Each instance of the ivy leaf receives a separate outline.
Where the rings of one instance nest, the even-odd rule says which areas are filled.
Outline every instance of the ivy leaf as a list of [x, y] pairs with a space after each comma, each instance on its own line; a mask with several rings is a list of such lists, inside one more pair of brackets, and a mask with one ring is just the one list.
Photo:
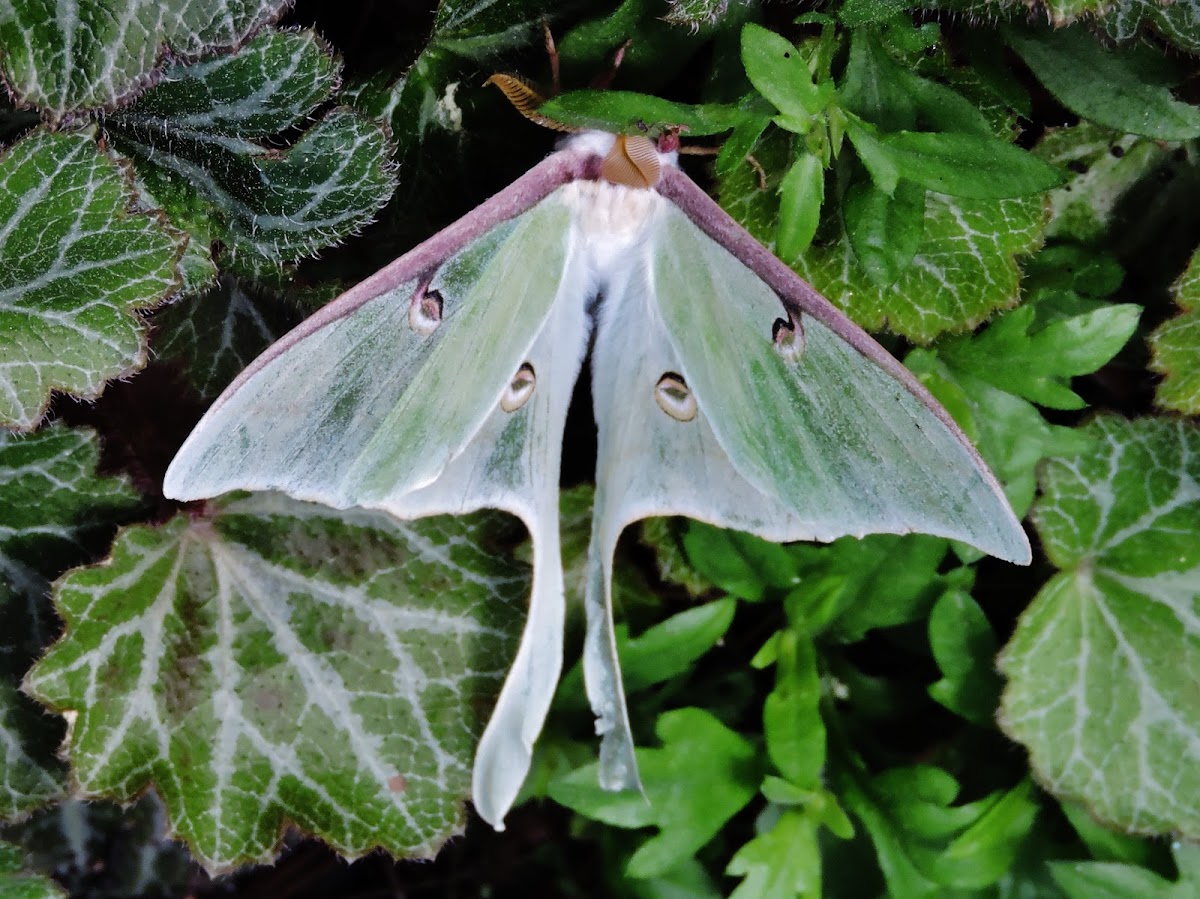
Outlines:
[[730, 730], [704, 709], [684, 708], [661, 714], [655, 729], [663, 747], [635, 750], [645, 789], [645, 796], [630, 791], [615, 793], [599, 788], [596, 764], [587, 765], [552, 781], [548, 790], [551, 798], [585, 816], [621, 828], [660, 827], [660, 833], [643, 843], [631, 858], [626, 869], [627, 876], [638, 879], [659, 876], [700, 850], [755, 794], [761, 775], [757, 753], [750, 741]]
[[1173, 292], [1181, 314], [1165, 322], [1149, 337], [1153, 355], [1150, 367], [1165, 376], [1156, 391], [1156, 402], [1164, 408], [1191, 415], [1200, 415], [1200, 250], [1192, 258], [1187, 270], [1174, 286]]
[[1200, 432], [1187, 423], [1150, 419], [1131, 421], [1103, 415], [1083, 429], [1093, 439], [1079, 455], [1049, 460], [1042, 473], [1042, 494], [1033, 517], [1049, 560], [1060, 569], [1023, 614], [999, 664], [1009, 682], [1002, 699], [1001, 724], [1011, 737], [1026, 746], [1039, 780], [1058, 796], [1084, 803], [1096, 817], [1126, 831], [1200, 836], [1200, 717], [1195, 700], [1195, 684], [1200, 683], [1200, 627], [1197, 623], [1197, 597], [1200, 593]]
[[58, 583], [55, 598], [68, 630], [27, 676], [28, 687], [43, 703], [74, 719], [66, 747], [80, 796], [129, 800], [153, 784], [167, 806], [173, 832], [211, 872], [272, 858], [286, 821], [322, 838], [343, 854], [359, 855], [378, 845], [397, 856], [429, 856], [462, 825], [476, 740], [514, 652], [528, 584], [525, 570], [496, 556], [494, 517], [437, 518], [404, 525], [380, 513], [336, 511], [262, 494], [208, 504], [205, 515], [180, 515], [160, 528], [132, 527], [120, 536], [108, 563], [75, 571]]
[[1138, 36], [1140, 30], [1148, 26], [1156, 31], [1177, 48], [1194, 53], [1200, 52], [1200, 2], [1196, 0], [1180, 0], [1167, 4], [1162, 4], [1152, 0], [1121, 0], [1102, 17], [1100, 23], [1113, 39], [1126, 42]]
[[155, 350], [159, 358], [179, 360], [186, 376], [201, 397], [214, 400], [229, 382], [269, 345], [300, 322], [300, 312], [277, 297], [266, 296], [252, 289], [248, 280], [224, 274], [215, 285], [206, 291], [192, 294], [158, 312], [154, 317]]
[[93, 432], [55, 424], [27, 436], [0, 435], [0, 610], [4, 623], [0, 645], [0, 817], [15, 817], [62, 795], [63, 773], [53, 754], [62, 736], [62, 727], [16, 690], [21, 677], [51, 636], [55, 626], [46, 601], [50, 579], [88, 554], [97, 539], [105, 539], [115, 520], [132, 512], [139, 499], [126, 480], [94, 475], [100, 451]]
[[1083, 242], [1103, 240], [1107, 237], [1118, 201], [1136, 183], [1166, 161], [1170, 150], [1158, 142], [1137, 136], [1115, 133], [1109, 129], [1084, 121], [1073, 127], [1051, 130], [1033, 151], [1042, 158], [1073, 173], [1069, 183], [1049, 193], [1051, 214], [1046, 233], [1047, 238], [1057, 237]]
[[500, 52], [525, 46], [540, 33], [541, 25], [548, 14], [556, 10], [551, 0], [513, 0], [499, 5], [492, 0], [442, 0], [438, 4], [430, 44], [469, 58], [479, 60], [493, 58]]
[[1082, 118], [1120, 131], [1165, 140], [1185, 140], [1200, 136], [1200, 108], [1173, 99], [1164, 80], [1154, 78], [1140, 48], [1121, 52], [1103, 46], [1082, 26], [1055, 31], [1045, 30], [1007, 33], [1007, 41], [1043, 84], [1062, 104]]
[[0, 6], [0, 70], [20, 103], [41, 106], [54, 121], [73, 111], [115, 105], [152, 81], [168, 56], [188, 57], [238, 45], [267, 22], [279, 16], [288, 4], [283, 0], [197, 0], [165, 6], [153, 0], [90, 0], [86, 3], [48, 4], [42, 0], [13, 0]]
[[266, 148], [264, 138], [306, 122], [317, 105], [330, 98], [339, 70], [325, 44], [311, 32], [267, 32], [252, 40], [236, 54], [169, 66], [162, 82], [145, 93], [138, 102], [111, 115], [105, 122], [115, 145], [139, 161], [139, 172], [158, 201], [190, 231], [223, 241], [231, 261], [249, 266], [295, 261], [352, 234], [369, 222], [395, 189], [390, 143], [382, 127], [345, 108], [333, 109], [284, 151]]
[[0, 842], [0, 894], [7, 899], [66, 899], [67, 893], [48, 877], [36, 874], [26, 873], [25, 853], [20, 847], [7, 842]]
[[0, 424], [25, 431], [36, 426], [48, 406], [52, 389], [88, 398], [98, 397], [107, 380], [129, 374], [146, 364], [145, 328], [135, 311], [161, 303], [179, 286], [176, 268], [186, 238], [168, 228], [157, 216], [132, 212], [138, 201], [127, 171], [98, 151], [90, 135], [37, 132], [13, 145], [0, 159], [0, 359], [5, 360], [0, 379]]
[[107, 802], [85, 802], [71, 798], [34, 814], [30, 818], [6, 829], [6, 835], [25, 848], [36, 871], [53, 871], [58, 881], [67, 887], [70, 896], [119, 897], [184, 897], [198, 872], [182, 846], [166, 838], [167, 818], [162, 802], [151, 791], [126, 808]]
[[977, 378], [1012, 394], [1048, 408], [1068, 410], [1081, 409], [1087, 404], [1069, 388], [1070, 378], [1094, 372], [1116, 355], [1136, 330], [1142, 307], [1132, 304], [1108, 305], [1090, 312], [1062, 317], [1046, 323], [1037, 321], [1039, 305], [1028, 304], [1000, 316], [979, 334], [947, 339], [938, 345], [937, 354], [956, 372]]

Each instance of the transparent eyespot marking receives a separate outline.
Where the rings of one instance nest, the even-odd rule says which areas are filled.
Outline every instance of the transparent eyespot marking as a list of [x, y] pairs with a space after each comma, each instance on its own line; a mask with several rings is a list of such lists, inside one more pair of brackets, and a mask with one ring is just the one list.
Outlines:
[[500, 399], [500, 407], [507, 413], [515, 412], [528, 402], [534, 391], [536, 384], [536, 376], [532, 365], [527, 362], [522, 364], [506, 388]]
[[772, 328], [772, 338], [776, 349], [786, 362], [795, 363], [803, 353], [804, 347], [804, 331], [802, 323], [799, 319], [793, 319], [789, 314], [789, 319], [778, 318], [774, 322]]
[[661, 409], [672, 418], [682, 422], [690, 421], [696, 417], [698, 410], [696, 398], [680, 374], [673, 372], [666, 372], [658, 381], [655, 387], [655, 399]]
[[434, 332], [441, 323], [443, 312], [443, 299], [439, 291], [422, 289], [417, 291], [409, 310], [409, 324], [413, 331], [422, 336], [428, 336]]

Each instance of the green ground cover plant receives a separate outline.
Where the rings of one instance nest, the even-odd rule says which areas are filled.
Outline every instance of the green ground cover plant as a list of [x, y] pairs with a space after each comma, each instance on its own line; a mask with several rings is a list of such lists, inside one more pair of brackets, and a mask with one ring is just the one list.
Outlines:
[[[0, 677], [0, 896], [528, 896], [707, 897], [1187, 897], [1200, 895], [1200, 246], [1200, 2], [1039, 3], [867, 0], [799, 4], [750, 0], [444, 0], [437, 6], [243, 0], [5, 0], [0, 7]], [[882, 536], [783, 546], [684, 519], [656, 519], [627, 530], [617, 557], [618, 642], [646, 796], [602, 792], [578, 657], [595, 433], [586, 407], [568, 421], [562, 517], [569, 611], [566, 670], [523, 793], [502, 834], [473, 817], [468, 804], [473, 750], [517, 645], [530, 581], [525, 531], [494, 513], [407, 522], [250, 493], [182, 507], [161, 497], [162, 471], [201, 412], [260, 351], [321, 305], [488, 197], [551, 150], [555, 136], [520, 117], [485, 79], [516, 71], [546, 89], [545, 116], [574, 127], [685, 124], [686, 168], [740, 223], [903, 361], [955, 417], [993, 469], [1034, 542], [1034, 565], [1022, 569], [929, 535]], [[564, 91], [553, 94], [542, 23], [554, 32]], [[625, 47], [610, 90], [589, 88]]]

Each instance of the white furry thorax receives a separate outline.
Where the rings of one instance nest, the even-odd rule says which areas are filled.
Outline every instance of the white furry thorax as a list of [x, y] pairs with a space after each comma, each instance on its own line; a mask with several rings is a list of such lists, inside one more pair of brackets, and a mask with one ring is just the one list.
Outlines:
[[592, 269], [600, 272], [612, 270], [635, 255], [635, 250], [646, 245], [666, 200], [653, 190], [616, 185], [603, 181], [576, 180], [561, 188], [562, 196], [572, 214], [572, 224], [589, 255]]

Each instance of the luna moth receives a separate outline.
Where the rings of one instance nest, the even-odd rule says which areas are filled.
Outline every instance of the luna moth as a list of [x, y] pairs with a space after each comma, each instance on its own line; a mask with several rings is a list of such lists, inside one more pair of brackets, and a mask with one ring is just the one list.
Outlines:
[[237, 489], [272, 490], [337, 508], [368, 507], [404, 518], [496, 508], [519, 516], [532, 536], [534, 581], [518, 651], [476, 751], [472, 789], [477, 812], [499, 830], [525, 778], [563, 664], [564, 588], [558, 523], [560, 458], [565, 421], [576, 378], [590, 350], [598, 448], [593, 519], [586, 578], [585, 680], [600, 740], [600, 780], [607, 789], [640, 787], [614, 638], [611, 565], [617, 539], [627, 524], [649, 516], [682, 515], [778, 541], [831, 540], [846, 535], [921, 532], [959, 540], [1011, 562], [1028, 563], [1030, 546], [995, 477], [949, 415], [901, 364], [747, 233], [677, 166], [677, 139], [589, 132], [569, 137], [561, 148], [478, 208], [330, 303], [263, 353], [219, 397], [182, 446], [165, 476], [165, 495], [190, 501]]

